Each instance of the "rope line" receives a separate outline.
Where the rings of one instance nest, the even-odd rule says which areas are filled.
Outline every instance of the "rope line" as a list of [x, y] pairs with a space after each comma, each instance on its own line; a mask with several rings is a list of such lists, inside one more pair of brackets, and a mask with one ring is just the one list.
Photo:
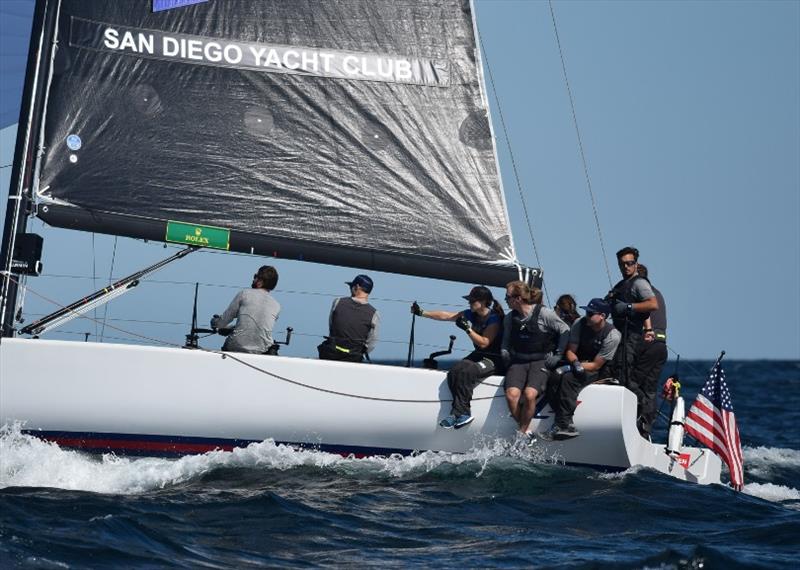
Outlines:
[[555, 17], [554, 9], [552, 0], [548, 0], [551, 17], [560, 58], [565, 83], [571, 107], [572, 116], [578, 142], [580, 156], [582, 161], [584, 173], [591, 201], [593, 213], [601, 247], [603, 259], [609, 282], [609, 286], [613, 288], [613, 283], [607, 257], [603, 235], [601, 229], [596, 201], [593, 191], [587, 162], [578, 123], [574, 100], [568, 77], [566, 66]]
[[[276, 379], [305, 388], [325, 393], [362, 400], [403, 403], [419, 403], [440, 404], [444, 402], [452, 402], [452, 399], [421, 400], [415, 399], [398, 399], [367, 396], [332, 390], [311, 385], [287, 378], [272, 372], [263, 369], [239, 358], [230, 353], [224, 353], [207, 349], [201, 348], [198, 350], [221, 355], [223, 359], [232, 359], [240, 364]], [[505, 398], [504, 394], [498, 395], [472, 398], [472, 401], [485, 400], [489, 400], [499, 398]], [[483, 383], [490, 386], [499, 387], [499, 385]]]
[[[241, 289], [246, 288], [243, 284], [236, 285], [190, 281], [161, 280], [147, 278], [140, 281], [140, 285], [148, 284], [169, 285], [188, 285], [193, 286], [197, 284], [204, 287], [232, 289]], [[332, 293], [291, 289], [282, 289], [278, 288], [273, 292], [283, 294], [318, 296], [333, 298], [343, 297], [342, 293]], [[44, 273], [38, 276], [40, 278], [90, 280], [94, 278], [90, 276], [68, 274], [50, 274]], [[387, 298], [371, 296], [369, 300], [384, 302], [401, 303], [410, 305], [416, 299], [407, 299]], [[430, 301], [420, 300], [420, 304], [444, 307], [460, 307], [461, 305], [436, 301]], [[113, 276], [112, 280], [119, 280], [121, 276]]]
[[[498, 112], [510, 158], [511, 163], [529, 234], [538, 266], [544, 271], [544, 267], [542, 263], [534, 235], [527, 206], [510, 139], [499, 97], [497, 92], [492, 70], [480, 31], [476, 24], [477, 29], [484, 61], [485, 61], [494, 97], [497, 104]], [[550, 299], [545, 282], [543, 280], [543, 287], [547, 304], [550, 305]]]

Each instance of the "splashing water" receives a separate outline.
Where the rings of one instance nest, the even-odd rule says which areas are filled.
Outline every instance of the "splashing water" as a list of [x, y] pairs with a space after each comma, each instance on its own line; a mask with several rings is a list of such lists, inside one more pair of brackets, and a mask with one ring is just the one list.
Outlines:
[[505, 460], [514, 463], [559, 463], [558, 456], [545, 456], [542, 450], [529, 448], [522, 442], [491, 440], [464, 454], [428, 451], [408, 456], [397, 455], [356, 458], [309, 449], [299, 449], [276, 443], [271, 439], [229, 451], [216, 451], [176, 459], [120, 457], [113, 454], [95, 456], [71, 450], [61, 449], [58, 445], [23, 433], [20, 424], [0, 427], [0, 489], [10, 487], [48, 487], [108, 494], [137, 494], [179, 485], [191, 481], [216, 469], [226, 468], [279, 470], [283, 471], [303, 467], [334, 471], [345, 476], [357, 476], [398, 478], [418, 476], [438, 469], [463, 467], [476, 477], [480, 477], [488, 466]]

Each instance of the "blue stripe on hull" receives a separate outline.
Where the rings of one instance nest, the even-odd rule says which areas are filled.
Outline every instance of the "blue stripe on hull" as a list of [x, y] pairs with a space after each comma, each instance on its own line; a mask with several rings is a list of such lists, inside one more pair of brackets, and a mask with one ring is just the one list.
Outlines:
[[[258, 443], [262, 440], [212, 438], [198, 437], [87, 432], [51, 431], [39, 430], [22, 430], [25, 434], [56, 443], [63, 448], [74, 449], [94, 453], [105, 453], [112, 452], [123, 455], [141, 456], [176, 457], [193, 454], [200, 454], [216, 450], [230, 451], [235, 448], [243, 448], [253, 443]], [[379, 455], [387, 456], [392, 454], [409, 455], [413, 450], [404, 449], [328, 444], [316, 444], [297, 442], [275, 442], [296, 448], [309, 449], [347, 456], [351, 454], [360, 457]]]

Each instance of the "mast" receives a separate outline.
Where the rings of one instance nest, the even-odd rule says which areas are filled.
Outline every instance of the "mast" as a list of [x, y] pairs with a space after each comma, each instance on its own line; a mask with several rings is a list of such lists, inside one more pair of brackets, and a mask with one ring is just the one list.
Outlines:
[[56, 23], [58, 10], [54, 6], [55, 0], [37, 0], [33, 21], [26, 72], [26, 78], [20, 112], [2, 242], [0, 249], [0, 337], [13, 336], [13, 325], [19, 282], [11, 275], [17, 238], [26, 232], [27, 218], [31, 211], [34, 162], [38, 138], [33, 134], [39, 132], [44, 102], [47, 72], [51, 64], [49, 45]]

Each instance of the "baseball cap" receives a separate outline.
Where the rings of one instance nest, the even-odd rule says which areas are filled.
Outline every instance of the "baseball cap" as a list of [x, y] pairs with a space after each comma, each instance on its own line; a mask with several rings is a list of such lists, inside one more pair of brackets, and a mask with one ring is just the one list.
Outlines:
[[468, 295], [463, 296], [464, 299], [470, 302], [478, 300], [479, 301], [493, 301], [493, 296], [491, 292], [487, 287], [483, 286], [474, 286]]
[[357, 285], [363, 290], [367, 293], [371, 292], [373, 288], [373, 280], [368, 276], [364, 274], [359, 274], [351, 281], [345, 283], [351, 287]]
[[600, 298], [594, 298], [585, 306], [581, 306], [580, 308], [585, 310], [588, 313], [601, 313], [607, 315], [611, 314], [611, 307], [609, 303]]

